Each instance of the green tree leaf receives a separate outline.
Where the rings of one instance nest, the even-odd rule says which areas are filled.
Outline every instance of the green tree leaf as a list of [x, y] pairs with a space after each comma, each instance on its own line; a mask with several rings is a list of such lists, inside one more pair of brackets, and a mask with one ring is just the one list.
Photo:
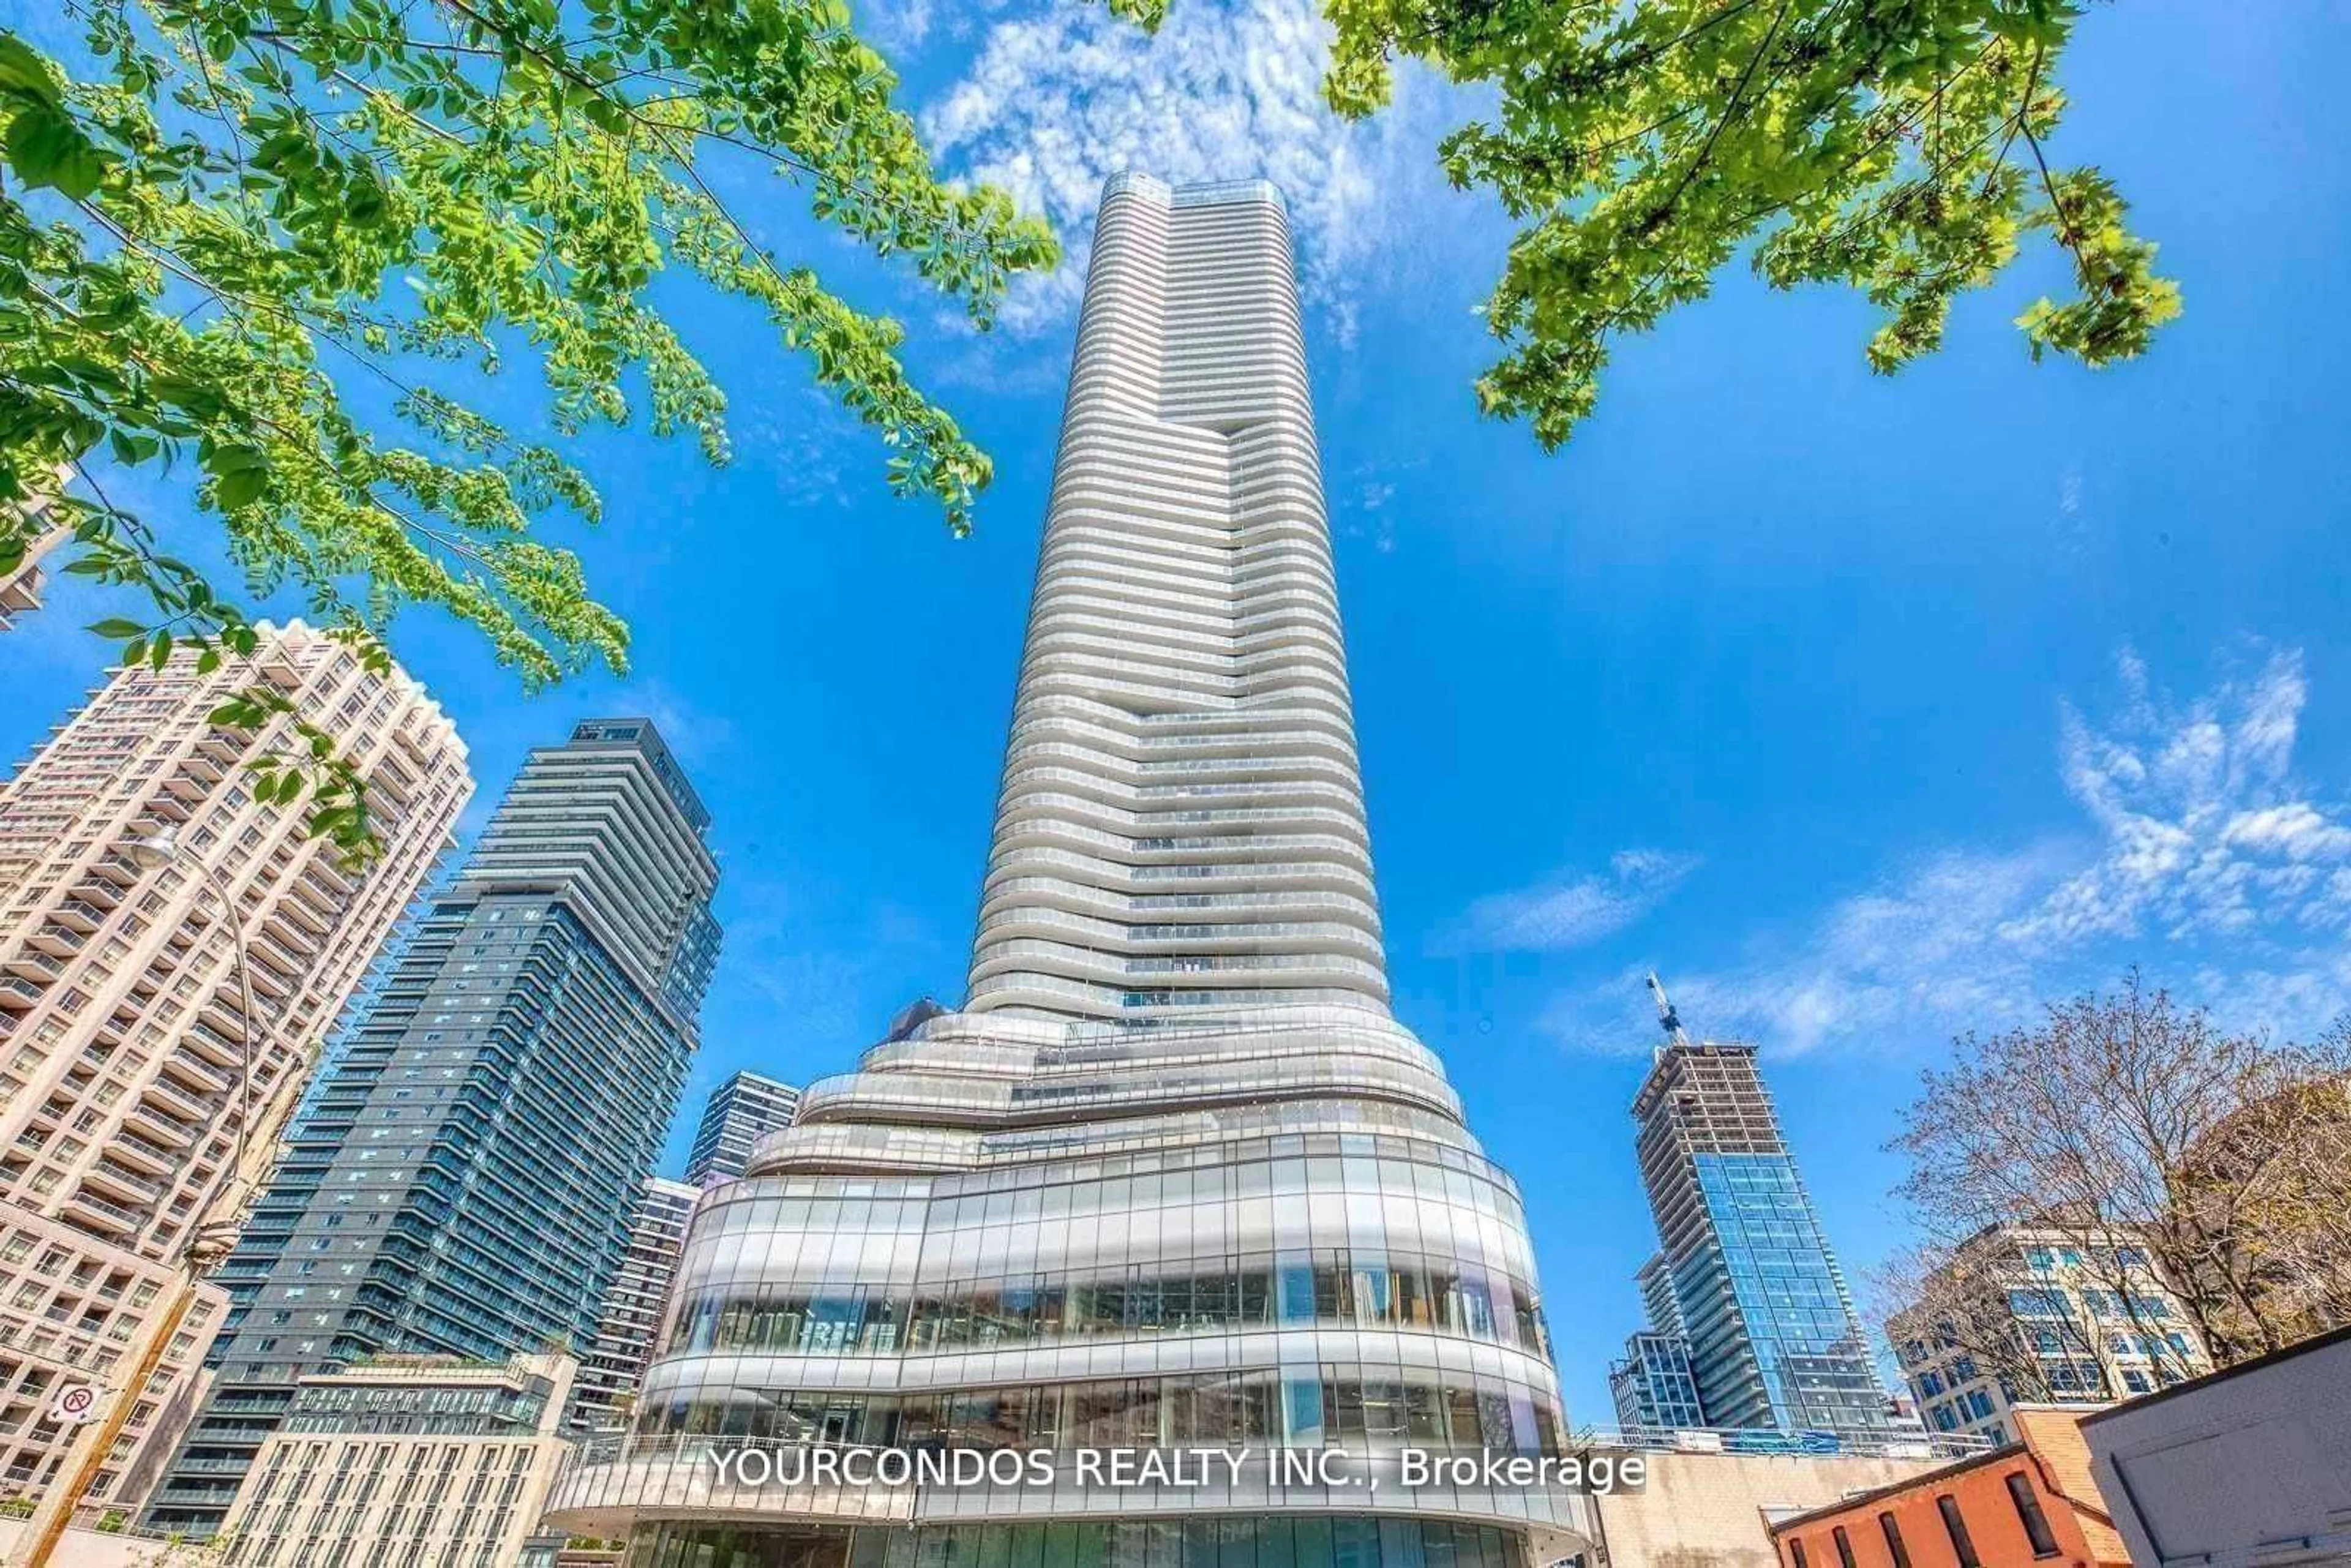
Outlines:
[[[2071, 301], [2043, 301], [2019, 319], [2029, 348], [2101, 366], [2138, 355], [2180, 308], [2178, 287], [2152, 271], [2154, 247], [2128, 233], [2125, 204], [2095, 168], [2053, 168], [2046, 149], [2064, 108], [2056, 72], [2083, 6], [2075, 0], [1939, 0], [1889, 5], [1835, 0], [1323, 0], [1335, 37], [1324, 95], [1342, 115], [1373, 114], [1388, 101], [1395, 61], [1418, 57], [1456, 81], [1489, 84], [1495, 112], [1447, 137], [1440, 155], [1454, 185], [1491, 191], [1520, 226], [1485, 315], [1502, 356], [1476, 386], [1485, 413], [1527, 420], [1546, 448], [1564, 441], [1596, 403], [1599, 379], [1618, 342], [1708, 295], [1723, 267], [1743, 255], [1774, 287], [1833, 283], [1860, 289], [1886, 316], [1865, 351], [1871, 369], [1890, 374], [1939, 347], [1952, 300], [1990, 282], [2018, 256], [2022, 236], [2044, 234], [2069, 254], [2078, 291]], [[1113, 0], [1118, 9], [1150, 13], [1158, 0]]]
[[[929, 500], [953, 532], [966, 532], [991, 465], [904, 370], [903, 328], [836, 298], [806, 264], [772, 253], [705, 172], [712, 157], [755, 158], [790, 176], [820, 222], [874, 254], [892, 256], [985, 327], [1013, 277], [1056, 262], [1054, 237], [998, 191], [944, 183], [894, 95], [896, 80], [831, 0], [644, 0], [569, 8], [542, 0], [453, 0], [396, 8], [373, 0], [92, 0], [75, 71], [0, 27], [0, 548], [23, 557], [26, 497], [47, 497], [75, 524], [69, 573], [149, 601], [141, 656], [159, 664], [190, 650], [212, 669], [255, 655], [259, 641], [236, 601], [185, 562], [226, 552], [255, 591], [292, 591], [381, 672], [382, 634], [404, 605], [433, 604], [471, 625], [527, 687], [596, 664], [626, 670], [628, 632], [549, 531], [601, 519], [598, 493], [563, 449], [590, 426], [641, 423], [656, 437], [687, 435], [706, 462], [728, 460], [727, 399], [654, 296], [681, 271], [765, 316], [778, 346], [904, 465], [881, 475], [893, 492]], [[342, 773], [331, 742], [294, 728], [301, 754], [268, 774], [270, 796], [335, 782], [340, 805], [313, 817], [348, 848], [368, 844], [363, 779]], [[194, 456], [193, 505], [145, 518], [109, 503], [80, 469], [93, 451], [160, 481]], [[519, 437], [475, 405], [507, 358], [528, 361], [544, 392], [528, 416], [555, 440]], [[285, 716], [257, 688], [217, 711], [215, 723], [247, 727]]]
[[25, 185], [35, 189], [52, 187], [76, 202], [93, 193], [104, 175], [108, 160], [67, 111], [42, 100], [22, 107], [9, 124], [4, 148], [10, 166]]

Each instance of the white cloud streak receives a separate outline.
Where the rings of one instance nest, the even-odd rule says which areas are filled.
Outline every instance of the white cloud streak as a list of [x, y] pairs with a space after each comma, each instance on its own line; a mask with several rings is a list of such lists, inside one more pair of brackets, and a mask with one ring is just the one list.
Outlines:
[[1588, 945], [1632, 925], [1653, 910], [1698, 866], [1698, 857], [1635, 848], [1615, 853], [1606, 873], [1557, 877], [1540, 885], [1487, 895], [1477, 900], [1437, 937], [1435, 946], [1441, 952], [1558, 951]]
[[[2292, 758], [2308, 692], [2300, 655], [2280, 652], [2184, 705], [2150, 691], [2143, 664], [2127, 651], [2119, 659], [2125, 698], [2119, 712], [2095, 725], [2070, 705], [2061, 710], [2059, 775], [2086, 821], [2021, 851], [1945, 851], [1896, 867], [1868, 890], [1842, 899], [1792, 938], [1759, 940], [1737, 964], [1669, 979], [1684, 1018], [1716, 1035], [1745, 1035], [1784, 1055], [1828, 1048], [1898, 1053], [1933, 1045], [1957, 1030], [2008, 1028], [2036, 1017], [2043, 1003], [2089, 985], [2110, 985], [2133, 963], [2233, 1026], [2307, 1035], [2351, 1008], [2351, 810], [2318, 797], [2295, 776]], [[1556, 1002], [1545, 1025], [1576, 1049], [1626, 1050], [1649, 1040], [1636, 972]]]

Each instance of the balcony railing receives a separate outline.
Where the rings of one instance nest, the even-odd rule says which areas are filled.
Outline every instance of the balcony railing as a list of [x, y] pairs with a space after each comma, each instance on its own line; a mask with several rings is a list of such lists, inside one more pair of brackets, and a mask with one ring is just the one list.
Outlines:
[[1573, 1445], [1580, 1448], [1754, 1455], [1814, 1455], [1949, 1460], [1989, 1452], [1994, 1446], [1989, 1438], [1970, 1435], [1899, 1431], [1839, 1432], [1824, 1430], [1791, 1431], [1765, 1428], [1657, 1427], [1628, 1430], [1585, 1427], [1575, 1432]]

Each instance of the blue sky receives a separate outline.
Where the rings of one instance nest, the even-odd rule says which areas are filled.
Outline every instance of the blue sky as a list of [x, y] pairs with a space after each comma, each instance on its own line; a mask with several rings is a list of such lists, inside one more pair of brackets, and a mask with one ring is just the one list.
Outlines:
[[[872, 14], [951, 167], [989, 173], [1081, 233], [1100, 176], [1129, 163], [1180, 179], [1268, 172], [1289, 186], [1301, 233], [1317, 401], [1398, 1013], [1446, 1057], [1477, 1133], [1527, 1188], [1572, 1415], [1605, 1424], [1604, 1362], [1639, 1312], [1629, 1276], [1654, 1243], [1630, 1157], [1627, 1109], [1653, 1034], [1637, 976], [1657, 966], [1694, 1030], [1756, 1038], [1830, 1236], [1856, 1279], [1903, 1237], [1883, 1143], [1918, 1072], [1959, 1029], [2003, 1027], [2132, 963], [2244, 1026], [2309, 1033], [2351, 1001], [2351, 536], [2343, 425], [2351, 329], [2339, 307], [2351, 183], [2333, 75], [2351, 25], [2320, 0], [2092, 8], [2064, 73], [2074, 104], [2057, 150], [2114, 173], [2187, 302], [2148, 361], [2099, 374], [2029, 361], [2009, 319], [2057, 278], [2045, 256], [1959, 308], [1944, 353], [1890, 382], [1865, 372], [1866, 304], [1832, 292], [1771, 296], [1743, 276], [1616, 355], [1597, 415], [1558, 456], [1475, 414], [1468, 390], [1487, 347], [1473, 318], [1508, 234], [1488, 205], [1441, 186], [1430, 146], [1474, 104], [1416, 77], [1386, 121], [1344, 131], [1314, 109], [1317, 35], [1303, 0], [1186, 1], [1154, 44], [1081, 5], [898, 4]], [[458, 717], [484, 786], [469, 830], [530, 746], [597, 712], [652, 713], [714, 808], [727, 938], [671, 1163], [703, 1092], [740, 1065], [797, 1080], [847, 1068], [905, 1000], [959, 993], [1059, 412], [1075, 273], [1024, 289], [995, 338], [973, 339], [906, 280], [806, 227], [785, 184], [745, 171], [736, 198], [781, 248], [807, 253], [852, 298], [909, 321], [914, 363], [997, 456], [1000, 477], [968, 542], [882, 493], [879, 457], [741, 313], [678, 283], [669, 302], [734, 395], [738, 461], [712, 472], [684, 444], [606, 434], [582, 444], [611, 521], [569, 538], [636, 632], [634, 679], [588, 678], [525, 700], [467, 636], [424, 614], [398, 625], [395, 648]], [[20, 754], [93, 679], [104, 650], [77, 629], [105, 612], [72, 589], [0, 645], [0, 745]], [[173, 491], [141, 488], [168, 534], [185, 516]]]

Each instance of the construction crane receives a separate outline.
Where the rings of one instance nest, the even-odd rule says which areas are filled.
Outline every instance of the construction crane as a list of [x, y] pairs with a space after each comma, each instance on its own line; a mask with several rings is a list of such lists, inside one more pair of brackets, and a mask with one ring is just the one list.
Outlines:
[[1646, 986], [1652, 996], [1661, 1026], [1670, 1044], [1687, 1046], [1691, 1042], [1656, 974], [1653, 970], [1646, 976]]

